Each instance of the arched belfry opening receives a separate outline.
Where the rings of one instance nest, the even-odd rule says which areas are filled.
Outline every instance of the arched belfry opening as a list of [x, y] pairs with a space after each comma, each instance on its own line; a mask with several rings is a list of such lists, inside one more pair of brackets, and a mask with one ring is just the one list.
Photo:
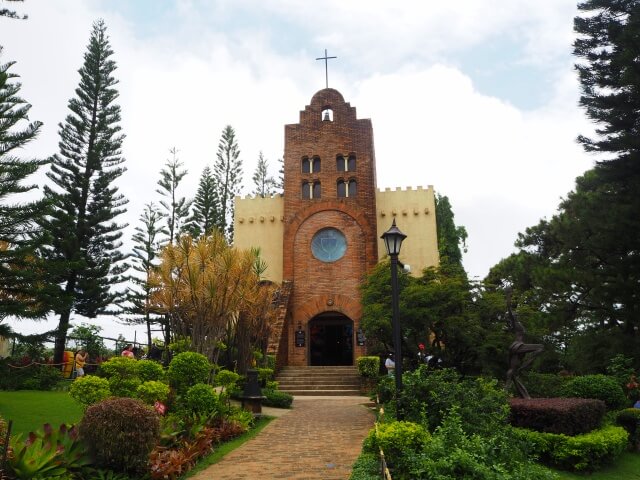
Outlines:
[[340, 366], [353, 365], [353, 321], [346, 316], [338, 312], [325, 312], [313, 318], [309, 323], [309, 365], [314, 366]]
[[325, 106], [322, 111], [321, 117], [322, 121], [326, 121], [333, 122], [334, 119], [333, 110], [330, 106]]

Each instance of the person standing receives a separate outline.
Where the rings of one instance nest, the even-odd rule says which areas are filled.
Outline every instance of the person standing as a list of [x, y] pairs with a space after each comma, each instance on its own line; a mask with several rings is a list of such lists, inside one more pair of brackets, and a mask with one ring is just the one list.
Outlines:
[[390, 353], [385, 361], [385, 366], [387, 370], [388, 374], [388, 375], [393, 376], [395, 372], [395, 362], [393, 358], [393, 354]]
[[81, 349], [76, 353], [75, 360], [76, 374], [76, 378], [83, 377], [85, 375], [84, 368], [88, 357], [88, 353], [85, 349]]
[[129, 344], [130, 345], [127, 345], [125, 349], [122, 351], [121, 356], [126, 357], [133, 359], [135, 359], [135, 356], [133, 350], [133, 345]]

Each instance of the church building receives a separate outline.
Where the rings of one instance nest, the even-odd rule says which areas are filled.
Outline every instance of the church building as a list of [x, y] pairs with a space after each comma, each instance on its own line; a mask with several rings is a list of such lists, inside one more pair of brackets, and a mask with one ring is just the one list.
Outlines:
[[[357, 119], [356, 111], [336, 89], [326, 88], [316, 93], [300, 115], [299, 123], [285, 126], [283, 194], [268, 198], [237, 197], [235, 203], [234, 246], [240, 248], [259, 247], [268, 266], [265, 277], [281, 286], [277, 302], [278, 316], [269, 340], [269, 353], [276, 355], [277, 366], [313, 366], [354, 365], [356, 358], [366, 354], [365, 338], [360, 327], [362, 313], [359, 286], [367, 274], [386, 254], [381, 235], [389, 229], [394, 219], [407, 238], [402, 246], [400, 261], [418, 276], [424, 268], [439, 264], [433, 186], [379, 191], [376, 182], [376, 163], [371, 119]], [[408, 161], [403, 168], [412, 168]]]

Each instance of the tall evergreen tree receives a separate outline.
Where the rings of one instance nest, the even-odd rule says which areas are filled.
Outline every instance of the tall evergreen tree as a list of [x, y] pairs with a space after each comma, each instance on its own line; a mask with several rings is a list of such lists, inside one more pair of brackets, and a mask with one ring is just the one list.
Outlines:
[[9, 203], [10, 199], [15, 202], [15, 195], [27, 192], [38, 187], [22, 183], [33, 173], [49, 160], [23, 159], [16, 157], [16, 151], [24, 146], [36, 137], [42, 124], [37, 121], [26, 124], [31, 106], [18, 95], [22, 84], [14, 81], [18, 76], [8, 71], [15, 62], [10, 62], [5, 64], [0, 64], [0, 298], [0, 320], [7, 315], [34, 317], [42, 315], [46, 309], [46, 305], [38, 298], [36, 272], [34, 268], [33, 248], [37, 242], [34, 219], [42, 215], [46, 205], [44, 200], [32, 202]]
[[126, 268], [124, 255], [120, 252], [122, 230], [126, 225], [116, 223], [114, 219], [124, 212], [127, 201], [113, 184], [124, 171], [121, 147], [124, 137], [118, 124], [120, 120], [120, 108], [115, 102], [118, 96], [113, 72], [116, 68], [104, 22], [100, 19], [94, 23], [83, 64], [79, 71], [80, 81], [76, 96], [68, 102], [69, 114], [60, 126], [60, 152], [54, 156], [51, 170], [47, 175], [54, 185], [45, 187], [45, 193], [52, 204], [52, 212], [41, 224], [50, 236], [50, 242], [43, 250], [50, 282], [59, 289], [55, 311], [60, 316], [56, 332], [54, 356], [56, 362], [61, 362], [72, 312], [91, 318], [110, 312], [109, 307], [122, 298], [122, 293], [114, 290], [114, 286], [123, 281]]
[[[29, 17], [26, 15], [22, 15], [22, 16], [15, 11], [7, 8], [0, 8], [0, 17], [6, 17], [16, 19], [26, 19]], [[2, 1], [15, 2], [22, 2], [25, 0], [4, 0]]]
[[586, 0], [577, 5], [582, 14], [574, 19], [574, 27], [578, 36], [574, 44], [574, 55], [579, 58], [576, 66], [579, 76], [582, 92], [580, 103], [585, 109], [587, 116], [599, 124], [596, 137], [590, 138], [581, 135], [578, 139], [587, 151], [603, 152], [605, 162], [614, 164], [604, 170], [609, 172], [613, 166], [618, 172], [617, 178], [622, 178], [632, 171], [636, 175], [640, 170], [640, 90], [640, 64], [638, 60], [640, 48], [640, 2], [636, 0]]
[[228, 240], [232, 243], [233, 235], [233, 225], [234, 197], [239, 194], [242, 180], [242, 160], [239, 159], [240, 151], [235, 136], [235, 131], [229, 124], [223, 129], [217, 152], [217, 160], [214, 167], [214, 177], [218, 194], [221, 215], [220, 230], [226, 235]]
[[275, 193], [276, 180], [268, 174], [268, 162], [264, 157], [262, 152], [259, 152], [258, 162], [252, 179], [254, 183], [255, 189], [252, 194], [263, 198], [269, 197]]
[[456, 226], [454, 220], [454, 214], [448, 197], [437, 194], [435, 199], [436, 207], [437, 236], [438, 240], [438, 247], [441, 264], [464, 270], [462, 264], [462, 252], [466, 250], [466, 246], [467, 232], [464, 226]]
[[203, 171], [199, 182], [199, 186], [192, 204], [192, 215], [189, 221], [189, 230], [194, 238], [203, 235], [208, 235], [220, 222], [220, 207], [217, 195], [218, 194], [213, 176], [208, 165]]
[[161, 235], [167, 236], [167, 229], [160, 224], [164, 219], [164, 215], [153, 202], [146, 205], [140, 217], [140, 225], [135, 227], [135, 233], [132, 238], [134, 242], [132, 257], [132, 269], [139, 274], [130, 278], [135, 286], [129, 293], [128, 299], [131, 305], [128, 312], [134, 315], [133, 323], [138, 324], [143, 323], [147, 326], [148, 345], [151, 346], [152, 339], [151, 332], [151, 327], [153, 323], [161, 321], [163, 317], [153, 314], [151, 300], [152, 287], [150, 283], [151, 276], [158, 263]]
[[284, 189], [284, 159], [280, 157], [277, 161], [279, 165], [278, 176], [274, 186], [276, 190], [282, 193]]
[[177, 191], [180, 183], [187, 174], [187, 170], [180, 168], [184, 165], [177, 157], [178, 150], [174, 147], [168, 151], [173, 155], [171, 159], [167, 161], [164, 169], [160, 172], [161, 178], [157, 184], [162, 188], [155, 190], [166, 199], [160, 201], [161, 206], [164, 208], [167, 221], [168, 242], [172, 244], [176, 241], [177, 237], [187, 228], [187, 220], [189, 212], [190, 202], [184, 197], [179, 197]]

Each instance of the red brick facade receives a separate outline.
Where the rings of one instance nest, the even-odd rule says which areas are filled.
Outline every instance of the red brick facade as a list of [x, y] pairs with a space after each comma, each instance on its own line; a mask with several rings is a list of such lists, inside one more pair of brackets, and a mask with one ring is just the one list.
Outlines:
[[[285, 126], [283, 276], [284, 280], [292, 281], [293, 287], [289, 304], [287, 363], [291, 365], [309, 365], [310, 332], [308, 324], [316, 315], [332, 312], [346, 316], [353, 324], [354, 359], [364, 353], [364, 348], [356, 345], [355, 333], [360, 325], [361, 307], [358, 287], [366, 273], [377, 263], [376, 186], [375, 160], [372, 125], [369, 119], [357, 119], [355, 108], [346, 103], [340, 93], [333, 89], [325, 89], [316, 93], [307, 107], [300, 114], [300, 123]], [[346, 237], [347, 248], [343, 257], [334, 262], [323, 262], [314, 257], [311, 250], [311, 240], [318, 231], [327, 227], [334, 227]], [[346, 198], [338, 198], [338, 181], [355, 181], [357, 190], [355, 194]], [[320, 198], [303, 198], [303, 182], [320, 184]], [[350, 156], [355, 156], [355, 170], [339, 171], [336, 158], [341, 154], [345, 160]], [[303, 174], [302, 159], [309, 159], [312, 163], [314, 158], [320, 158], [320, 170]], [[305, 332], [307, 340], [305, 347], [295, 347], [294, 333], [299, 327]], [[323, 112], [327, 109], [332, 110], [332, 121], [323, 121]]]

